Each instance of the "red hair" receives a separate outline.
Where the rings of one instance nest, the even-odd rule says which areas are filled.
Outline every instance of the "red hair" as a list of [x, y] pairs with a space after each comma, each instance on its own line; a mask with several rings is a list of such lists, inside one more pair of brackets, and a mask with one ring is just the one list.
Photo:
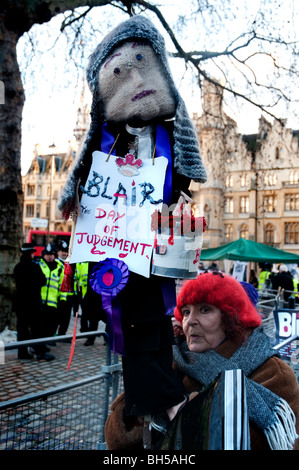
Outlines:
[[255, 328], [261, 325], [261, 319], [256, 309], [250, 300], [246, 292], [240, 283], [231, 276], [220, 273], [209, 272], [200, 274], [196, 279], [186, 281], [178, 295], [177, 301], [177, 305], [174, 312], [175, 317], [178, 322], [182, 323], [183, 316], [181, 311], [184, 306], [188, 304], [206, 303], [215, 306], [221, 310], [224, 317], [227, 317], [228, 323], [232, 324], [234, 323], [244, 329], [251, 328]]

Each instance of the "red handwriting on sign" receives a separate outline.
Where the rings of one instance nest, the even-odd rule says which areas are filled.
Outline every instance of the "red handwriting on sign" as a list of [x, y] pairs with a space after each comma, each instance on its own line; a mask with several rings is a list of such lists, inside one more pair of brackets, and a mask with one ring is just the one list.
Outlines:
[[86, 243], [94, 246], [90, 249], [92, 254], [105, 254], [105, 251], [101, 251], [100, 248], [107, 246], [116, 249], [121, 252], [118, 256], [122, 258], [126, 257], [129, 253], [133, 253], [140, 256], [147, 256], [147, 248], [151, 249], [152, 245], [140, 242], [134, 242], [120, 238], [120, 239], [105, 235], [101, 237], [98, 235], [91, 235], [85, 232], [77, 232], [76, 235], [78, 244]]
[[109, 212], [104, 209], [100, 207], [96, 207], [96, 213], [95, 218], [98, 219], [102, 219], [106, 218], [108, 222], [112, 221], [112, 226], [108, 224], [105, 225], [103, 230], [105, 234], [109, 235], [107, 234], [113, 235], [119, 228], [119, 226], [114, 224], [120, 219], [123, 218], [126, 214], [125, 212], [122, 214], [114, 210], [109, 210]]
[[194, 260], [193, 259], [193, 264], [195, 264], [199, 263], [200, 259], [201, 249], [196, 249], [196, 256]]
[[120, 214], [119, 212], [112, 210], [111, 210], [108, 212], [102, 208], [101, 207], [97, 207], [96, 209], [96, 213], [95, 218], [102, 218], [107, 217], [107, 221], [111, 219], [114, 224], [118, 219], [119, 219], [125, 216], [126, 214], [127, 213]]

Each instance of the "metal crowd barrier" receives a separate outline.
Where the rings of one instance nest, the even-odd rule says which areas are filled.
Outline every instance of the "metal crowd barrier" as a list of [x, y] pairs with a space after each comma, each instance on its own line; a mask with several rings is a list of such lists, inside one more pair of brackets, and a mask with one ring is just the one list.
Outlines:
[[[106, 333], [96, 331], [76, 334], [76, 339], [92, 336], [104, 336], [106, 344], [106, 355], [105, 362], [100, 373], [91, 377], [48, 389], [44, 391], [26, 395], [18, 398], [0, 403], [0, 450], [102, 450], [106, 449], [104, 430], [105, 423], [108, 416], [110, 405], [122, 388], [121, 375], [122, 368], [117, 356], [111, 354]], [[14, 342], [5, 345], [6, 350], [13, 349], [23, 346], [33, 346], [39, 343], [49, 343], [72, 338], [71, 334], [38, 340]]]
[[[100, 373], [94, 376], [43, 391], [0, 403], [0, 450], [106, 450], [104, 428], [109, 412], [110, 405], [117, 395], [123, 390], [122, 377], [122, 368], [117, 356], [111, 353], [107, 339], [107, 333], [95, 331], [77, 334], [76, 339], [85, 338], [91, 336], [104, 336], [106, 344], [106, 357]], [[273, 292], [263, 292], [257, 305], [258, 310], [262, 318], [265, 331], [271, 338], [275, 338], [275, 327], [273, 317], [273, 310], [277, 305], [279, 300]], [[15, 349], [21, 346], [33, 347], [35, 344], [56, 342], [73, 338], [70, 335], [33, 340], [5, 344], [5, 350]], [[282, 343], [274, 345], [274, 349], [279, 350], [291, 342], [298, 340], [298, 336], [292, 336]], [[299, 373], [297, 361], [293, 368], [295, 372]]]

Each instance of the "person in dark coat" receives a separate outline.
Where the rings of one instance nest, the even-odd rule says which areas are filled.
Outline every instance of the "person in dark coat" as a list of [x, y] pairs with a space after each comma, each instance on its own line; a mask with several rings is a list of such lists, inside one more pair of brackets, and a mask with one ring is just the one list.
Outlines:
[[[91, 287], [89, 282], [87, 282], [86, 293], [84, 297], [81, 304], [82, 308], [81, 327], [81, 332], [97, 331], [98, 327], [99, 321], [107, 322], [106, 314], [102, 306], [102, 300], [101, 296], [94, 291]], [[84, 344], [86, 346], [90, 346], [94, 345], [96, 337], [94, 336], [89, 336]], [[91, 272], [96, 263], [88, 263], [88, 280], [89, 280]]]
[[[72, 310], [75, 312], [77, 304], [76, 294], [72, 291], [61, 291], [62, 284], [60, 287], [58, 298], [57, 312], [58, 328], [57, 332], [58, 336], [66, 335], [69, 326]], [[59, 243], [57, 249], [56, 258], [56, 262], [60, 265], [62, 269], [61, 274], [62, 283], [63, 283], [65, 272], [65, 265], [68, 255], [68, 244], [64, 240]], [[73, 290], [74, 280], [74, 272], [71, 278], [71, 290]], [[65, 340], [65, 342], [71, 342], [70, 338]]]
[[279, 268], [279, 273], [273, 276], [272, 281], [272, 289], [276, 291], [280, 288], [284, 290], [284, 292], [283, 296], [285, 301], [287, 301], [291, 294], [294, 289], [293, 280], [292, 276], [289, 272], [287, 266], [283, 264], [281, 264]]
[[[14, 267], [14, 276], [16, 287], [16, 294], [14, 304], [14, 308], [17, 315], [17, 340], [21, 341], [40, 338], [43, 337], [43, 323], [42, 310], [41, 289], [46, 283], [46, 279], [38, 264], [33, 259], [35, 251], [36, 251], [32, 243], [23, 243], [21, 250], [21, 255], [20, 262]], [[35, 345], [34, 350], [38, 359], [44, 359], [49, 360], [54, 357], [46, 352], [46, 345]], [[34, 356], [28, 352], [27, 347], [20, 347], [18, 351], [18, 359], [32, 359]]]

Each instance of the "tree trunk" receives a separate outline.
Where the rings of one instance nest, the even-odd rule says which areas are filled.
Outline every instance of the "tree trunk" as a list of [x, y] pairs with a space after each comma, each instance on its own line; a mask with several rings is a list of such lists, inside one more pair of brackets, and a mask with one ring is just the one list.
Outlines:
[[20, 248], [22, 241], [22, 221], [23, 199], [20, 161], [21, 141], [21, 126], [24, 101], [24, 93], [17, 61], [16, 48], [18, 37], [17, 33], [6, 29], [2, 22], [2, 27], [0, 31], [0, 80], [1, 90], [4, 90], [4, 98], [0, 99], [0, 219], [1, 223], [0, 236], [0, 333], [6, 325], [11, 329], [15, 329], [15, 315], [13, 311], [12, 304], [14, 289], [13, 268], [19, 260]]
[[16, 318], [13, 306], [13, 300], [15, 289], [13, 274], [14, 267], [19, 260], [22, 239], [23, 197], [21, 171], [21, 126], [24, 101], [24, 93], [16, 53], [16, 48], [19, 37], [35, 23], [42, 24], [49, 21], [54, 16], [67, 10], [82, 6], [101, 6], [110, 4], [112, 0], [91, 0], [87, 2], [83, 0], [55, 0], [48, 2], [41, 0], [1, 0], [0, 13], [0, 220], [1, 224], [0, 229], [0, 333], [7, 325], [11, 330], [16, 328]]

